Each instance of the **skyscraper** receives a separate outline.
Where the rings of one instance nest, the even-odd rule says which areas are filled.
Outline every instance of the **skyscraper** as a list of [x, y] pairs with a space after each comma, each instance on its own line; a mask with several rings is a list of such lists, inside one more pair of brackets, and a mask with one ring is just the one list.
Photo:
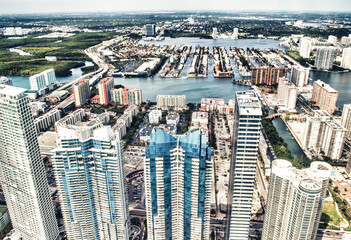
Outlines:
[[73, 90], [75, 105], [76, 107], [80, 107], [85, 104], [87, 100], [90, 96], [90, 88], [89, 79], [81, 79], [73, 84]]
[[238, 33], [239, 29], [238, 28], [234, 28], [233, 30], [233, 34], [232, 38], [234, 39], [238, 39]]
[[304, 148], [311, 151], [316, 154], [324, 152], [324, 155], [329, 157], [333, 159], [338, 159], [341, 157], [343, 149], [343, 144], [347, 130], [333, 119], [325, 110], [314, 110], [315, 115], [307, 117], [307, 118], [303, 134], [302, 143]]
[[262, 112], [261, 107], [261, 103], [253, 91], [236, 92], [236, 104], [234, 116], [232, 155], [228, 193], [228, 214], [227, 239], [233, 240], [248, 239], [251, 211], [256, 169], [257, 157], [260, 134], [261, 120]]
[[345, 135], [345, 141], [349, 144], [351, 144], [351, 104], [345, 104], [343, 108], [342, 118], [341, 125], [347, 129], [347, 131]]
[[114, 78], [112, 77], [109, 77], [102, 79], [98, 85], [99, 94], [100, 100], [100, 104], [105, 106], [109, 104], [111, 100], [111, 90], [113, 89], [114, 85]]
[[217, 28], [213, 28], [213, 32], [212, 35], [213, 39], [216, 39], [217, 37]]
[[298, 91], [297, 87], [286, 78], [281, 78], [279, 81], [278, 89], [278, 93], [277, 96], [283, 105], [283, 106], [289, 110], [295, 109], [297, 99]]
[[290, 239], [315, 240], [322, 211], [323, 204], [331, 172], [331, 167], [328, 163], [315, 161], [311, 163], [310, 168], [299, 170], [293, 167], [289, 161], [283, 160], [275, 160], [272, 164], [272, 170], [270, 178], [268, 196], [264, 221], [262, 237], [263, 240], [283, 240]]
[[289, 69], [282, 67], [278, 67], [280, 68], [274, 67], [263, 66], [261, 67], [252, 67], [251, 74], [251, 83], [254, 85], [269, 85], [267, 86], [275, 85], [279, 83], [279, 79], [287, 76], [287, 70]]
[[124, 164], [123, 156], [121, 148], [121, 144], [117, 135], [112, 131], [110, 126], [103, 126], [102, 116], [101, 119], [96, 119], [84, 124], [72, 125], [62, 125], [58, 130], [57, 148], [54, 149], [55, 153], [53, 164], [66, 232], [69, 240], [103, 239], [108, 240], [113, 240], [118, 239], [129, 240], [130, 229], [128, 202], [126, 188]]
[[334, 45], [337, 43], [338, 39], [336, 36], [330, 35], [328, 37], [328, 42]]
[[306, 38], [302, 38], [301, 40], [300, 38], [300, 44], [299, 53], [302, 57], [307, 58], [311, 57], [310, 56], [310, 53], [312, 49], [312, 41], [310, 39]]
[[341, 67], [348, 69], [351, 69], [351, 47], [347, 48], [344, 48], [343, 51], [342, 56]]
[[211, 201], [212, 171], [211, 150], [208, 146], [206, 136], [197, 131], [192, 132], [187, 135], [176, 137], [157, 129], [151, 135], [150, 140], [150, 144], [146, 146], [145, 164], [144, 171], [145, 185], [148, 238], [149, 240], [174, 239], [207, 240], [210, 236], [210, 205]]
[[53, 240], [57, 239], [59, 233], [53, 207], [51, 200], [43, 161], [41, 156], [28, 97], [24, 94], [26, 89], [5, 85], [0, 85], [0, 180], [13, 226], [16, 231], [21, 233], [24, 240]]
[[314, 66], [315, 67], [319, 70], [329, 70], [333, 68], [333, 63], [336, 53], [336, 49], [333, 47], [320, 47], [322, 48], [318, 48], [317, 51]]
[[156, 28], [155, 24], [149, 24], [145, 25], [145, 32], [147, 37], [152, 37], [156, 35]]
[[299, 66], [294, 65], [291, 70], [290, 81], [294, 83], [297, 87], [302, 87], [308, 84], [309, 78], [309, 68], [305, 68], [299, 65]]
[[336, 108], [336, 104], [338, 97], [338, 91], [333, 88], [328, 84], [327, 84], [320, 80], [316, 80], [318, 81], [314, 81], [313, 85], [312, 100], [320, 109], [321, 110], [326, 110], [329, 114], [333, 114]]

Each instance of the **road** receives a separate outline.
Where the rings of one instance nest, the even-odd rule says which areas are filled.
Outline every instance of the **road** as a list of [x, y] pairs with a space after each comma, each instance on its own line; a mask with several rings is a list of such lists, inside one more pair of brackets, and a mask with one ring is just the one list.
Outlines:
[[[93, 48], [97, 48], [102, 44], [97, 45], [89, 48], [85, 50], [85, 52], [94, 62], [96, 64], [99, 66], [99, 69], [91, 73], [86, 74], [80, 77], [65, 84], [54, 91], [53, 92], [64, 90], [71, 87], [76, 82], [84, 78], [90, 78], [89, 82], [90, 86], [92, 86], [96, 84], [98, 80], [102, 78], [103, 75], [109, 71], [109, 66], [99, 57], [98, 53], [93, 52], [92, 50]], [[43, 115], [44, 116], [54, 110], [60, 109], [64, 109], [65, 108], [71, 104], [74, 103], [74, 97], [72, 93], [71, 95], [64, 100], [58, 104], [48, 112]]]

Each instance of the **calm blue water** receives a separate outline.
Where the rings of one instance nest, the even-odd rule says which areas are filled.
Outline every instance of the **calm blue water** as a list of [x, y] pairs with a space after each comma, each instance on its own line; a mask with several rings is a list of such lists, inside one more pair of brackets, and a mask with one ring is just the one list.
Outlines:
[[[187, 72], [192, 59], [189, 58], [180, 78], [159, 78], [158, 75], [150, 78], [115, 78], [115, 83], [124, 85], [129, 88], [140, 88], [143, 92], [143, 100], [156, 101], [157, 94], [165, 94], [186, 95], [187, 102], [200, 103], [201, 98], [210, 97], [215, 97], [227, 99], [233, 98], [236, 91], [243, 91], [251, 88], [247, 86], [238, 85], [231, 83], [232, 79], [222, 79], [214, 78], [212, 69], [214, 64], [210, 58], [209, 67], [209, 74], [208, 78], [186, 78]], [[141, 43], [151, 43], [157, 45], [179, 45], [184, 44], [193, 46], [193, 52], [197, 45], [204, 46], [209, 46], [212, 51], [212, 46], [225, 46], [229, 52], [229, 47], [233, 46], [245, 48], [252, 47], [263, 49], [270, 48], [276, 48], [283, 50], [279, 45], [279, 41], [266, 39], [240, 39], [236, 40], [230, 39], [217, 39], [179, 38], [175, 39], [171, 38], [167, 38], [163, 41], [141, 41]], [[351, 103], [351, 73], [334, 73], [315, 71], [311, 71], [310, 77], [314, 80], [320, 79], [331, 85], [334, 88], [339, 91], [338, 107], [342, 107], [344, 103]], [[304, 154], [300, 147], [287, 130], [283, 121], [279, 118], [272, 121], [279, 134], [288, 145], [289, 149], [294, 156], [301, 158]], [[28, 78], [22, 77], [12, 77], [15, 86], [29, 88]], [[57, 78], [58, 81], [65, 82], [80, 77], [82, 73], [80, 69], [74, 69], [71, 77], [61, 78]], [[234, 70], [237, 71], [233, 63]], [[240, 78], [237, 74], [235, 78]]]

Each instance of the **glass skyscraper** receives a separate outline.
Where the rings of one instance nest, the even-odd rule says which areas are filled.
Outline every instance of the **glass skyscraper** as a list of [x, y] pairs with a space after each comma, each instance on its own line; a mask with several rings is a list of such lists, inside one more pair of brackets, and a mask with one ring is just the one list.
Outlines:
[[43, 160], [40, 153], [39, 146], [34, 125], [29, 99], [25, 94], [26, 89], [5, 85], [0, 85], [0, 181], [4, 193], [12, 224], [15, 230], [20, 233], [24, 240], [54, 240], [58, 238], [59, 233], [54, 211], [53, 204], [50, 197], [48, 182], [46, 176]]
[[246, 91], [244, 92], [237, 92], [235, 102], [234, 124], [232, 151], [232, 159], [230, 173], [228, 195], [228, 214], [227, 239], [233, 240], [248, 239], [251, 212], [255, 178], [259, 140], [260, 136], [261, 120], [262, 113], [261, 106], [261, 102], [253, 91]]
[[74, 125], [59, 126], [59, 136], [53, 164], [67, 236], [69, 240], [83, 240], [92, 239], [97, 240], [101, 239], [108, 240], [129, 240], [130, 230], [130, 222], [125, 178], [124, 161], [118, 136], [112, 131], [110, 126], [104, 126], [101, 120], [97, 119], [86, 123], [81, 122]]
[[146, 146], [145, 164], [144, 171], [146, 199], [148, 239], [153, 240], [171, 239], [184, 240], [195, 239], [193, 240], [209, 239], [210, 235], [210, 215], [211, 189], [213, 176], [212, 169], [211, 150], [208, 146], [206, 135], [201, 135], [200, 131], [195, 131], [183, 136], [174, 136], [157, 129], [151, 134], [150, 140], [150, 144]]

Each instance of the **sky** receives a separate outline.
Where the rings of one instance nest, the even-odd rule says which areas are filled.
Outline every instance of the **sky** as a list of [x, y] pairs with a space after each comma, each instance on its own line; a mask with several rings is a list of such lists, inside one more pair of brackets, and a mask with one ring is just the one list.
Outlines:
[[189, 11], [204, 10], [252, 11], [336, 11], [351, 12], [351, 0], [0, 0], [0, 14], [33, 13], [74, 12], [115, 12], [138, 11], [172, 11], [185, 10]]

